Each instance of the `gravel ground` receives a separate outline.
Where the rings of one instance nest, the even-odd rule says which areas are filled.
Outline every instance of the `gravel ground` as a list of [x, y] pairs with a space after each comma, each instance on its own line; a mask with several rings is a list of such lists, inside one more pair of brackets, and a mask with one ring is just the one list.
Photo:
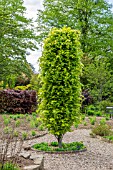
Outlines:
[[[87, 147], [87, 151], [78, 153], [64, 154], [44, 154], [44, 164], [45, 170], [113, 170], [113, 144], [102, 141], [99, 139], [95, 138], [91, 138], [89, 134], [90, 134], [90, 130], [84, 129], [79, 129], [72, 132], [70, 132], [66, 133], [63, 139], [63, 142], [70, 142], [79, 141], [83, 141], [84, 145]], [[55, 139], [53, 135], [47, 134], [47, 135], [37, 139], [35, 139], [31, 141], [27, 141], [27, 144], [32, 145], [39, 142], [48, 142], [55, 141]]]

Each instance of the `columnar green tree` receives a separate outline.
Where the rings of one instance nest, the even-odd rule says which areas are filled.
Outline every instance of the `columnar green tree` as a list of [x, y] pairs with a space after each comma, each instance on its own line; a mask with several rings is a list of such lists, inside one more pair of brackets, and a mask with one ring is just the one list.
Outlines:
[[44, 44], [43, 53], [40, 59], [40, 70], [42, 86], [40, 90], [40, 96], [39, 94], [40, 99], [39, 112], [42, 113], [43, 119], [44, 122], [49, 131], [53, 134], [54, 134], [58, 141], [59, 145], [59, 147], [62, 147], [62, 139], [64, 134], [68, 131], [69, 131], [74, 121], [76, 121], [77, 116], [79, 115], [80, 101], [81, 86], [79, 77], [81, 73], [82, 63], [81, 65], [81, 60], [82, 52], [80, 48], [80, 41], [79, 43], [80, 32], [76, 30], [73, 30], [70, 28], [63, 27], [62, 29], [55, 29], [57, 28], [52, 29], [47, 38], [45, 39]]

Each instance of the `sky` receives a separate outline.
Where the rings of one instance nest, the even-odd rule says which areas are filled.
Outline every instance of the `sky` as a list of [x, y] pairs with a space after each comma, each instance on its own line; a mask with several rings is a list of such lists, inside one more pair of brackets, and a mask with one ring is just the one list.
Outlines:
[[[26, 14], [27, 17], [29, 18], [33, 18], [34, 20], [36, 19], [37, 9], [43, 9], [43, 0], [24, 0], [24, 4], [27, 9]], [[38, 59], [41, 55], [41, 49], [40, 49], [37, 51], [32, 52], [31, 50], [30, 55], [27, 56], [27, 61], [33, 65], [35, 69], [36, 72], [38, 72], [39, 66], [37, 59], [38, 61]], [[110, 3], [113, 4], [113, 0], [106, 0]]]
[[[27, 8], [26, 15], [28, 18], [33, 18], [35, 21], [37, 14], [36, 16], [37, 12], [37, 9], [43, 9], [42, 0], [24, 0], [24, 6]], [[37, 61], [41, 55], [41, 49], [37, 50], [39, 51], [35, 50], [37, 51], [29, 51], [30, 53], [30, 55], [27, 55], [27, 61], [33, 65], [35, 69], [36, 72], [38, 72], [39, 66], [38, 61]]]

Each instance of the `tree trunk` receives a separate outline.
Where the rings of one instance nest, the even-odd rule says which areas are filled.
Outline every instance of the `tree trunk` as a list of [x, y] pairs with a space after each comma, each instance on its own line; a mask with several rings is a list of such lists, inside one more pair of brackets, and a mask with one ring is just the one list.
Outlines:
[[58, 139], [58, 147], [61, 148], [62, 148], [62, 136], [58, 136], [57, 141]]

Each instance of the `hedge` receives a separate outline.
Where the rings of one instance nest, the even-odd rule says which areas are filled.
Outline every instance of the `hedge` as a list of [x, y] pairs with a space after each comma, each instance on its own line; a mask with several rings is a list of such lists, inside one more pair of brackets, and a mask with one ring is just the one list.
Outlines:
[[36, 110], [37, 102], [36, 96], [36, 92], [32, 90], [17, 90], [7, 89], [5, 90], [0, 90], [0, 113], [14, 113], [12, 114], [17, 113], [31, 113]]

